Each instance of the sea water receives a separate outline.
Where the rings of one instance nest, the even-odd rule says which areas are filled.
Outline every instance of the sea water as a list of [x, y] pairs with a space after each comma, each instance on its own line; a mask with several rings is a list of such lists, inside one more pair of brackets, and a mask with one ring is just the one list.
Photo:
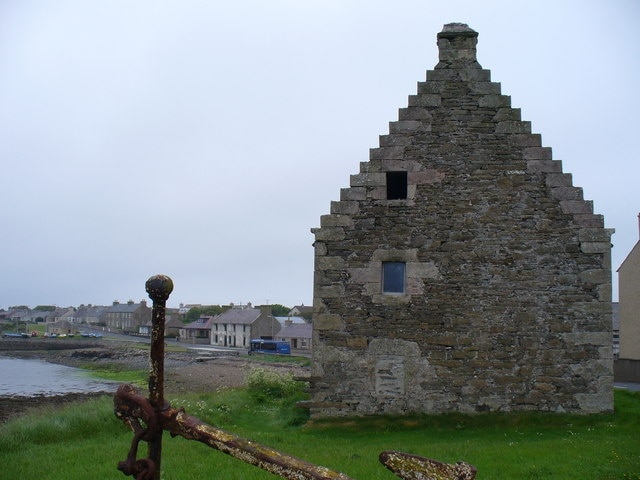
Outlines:
[[86, 372], [80, 369], [31, 359], [20, 359], [0, 357], [0, 397], [15, 396], [51, 396], [69, 393], [115, 392], [118, 383], [91, 379]]

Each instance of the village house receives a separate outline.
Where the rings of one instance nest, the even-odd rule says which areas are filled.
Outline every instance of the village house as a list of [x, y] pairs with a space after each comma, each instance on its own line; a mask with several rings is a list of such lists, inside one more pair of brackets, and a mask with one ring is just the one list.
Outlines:
[[194, 344], [211, 344], [211, 330], [214, 317], [208, 316], [202, 316], [179, 329], [179, 340], [183, 342]]
[[[638, 241], [626, 257], [618, 269], [619, 297], [618, 315], [619, 319], [619, 352], [616, 364], [616, 380], [626, 382], [640, 382], [640, 241]], [[638, 220], [640, 228], [640, 214]]]
[[[389, 128], [349, 182], [313, 231], [315, 238], [312, 392], [311, 417], [350, 415], [533, 410], [538, 411], [588, 413], [613, 411], [613, 388], [611, 268], [611, 229], [604, 228], [604, 217], [593, 212], [593, 206], [554, 157], [511, 101], [476, 59], [477, 32], [463, 24], [447, 24], [438, 35], [439, 60]], [[626, 349], [621, 335], [621, 356]]]
[[106, 327], [112, 331], [116, 331], [124, 333], [137, 333], [140, 326], [146, 324], [151, 321], [152, 308], [148, 307], [145, 300], [141, 300], [140, 303], [135, 303], [130, 299], [126, 304], [122, 304], [115, 300], [112, 305], [105, 310], [103, 317]]
[[[183, 317], [180, 312], [180, 309], [167, 307], [165, 310], [165, 317], [164, 336], [165, 338], [180, 339], [181, 331], [184, 327], [184, 324], [182, 320]], [[139, 327], [139, 334], [145, 336], [150, 336], [152, 328], [152, 320]]]
[[48, 323], [67, 322], [72, 323], [75, 312], [75, 308], [71, 307], [56, 307], [54, 311], [40, 312], [44, 314], [45, 322]]
[[312, 330], [312, 324], [305, 321], [300, 317], [286, 317], [282, 319], [277, 317], [281, 324], [281, 329], [276, 335], [275, 339], [281, 341], [285, 341], [289, 343], [292, 350], [304, 350], [309, 351], [311, 350]]
[[245, 306], [235, 306], [212, 318], [211, 333], [211, 345], [230, 347], [236, 347], [249, 348], [250, 340], [259, 338], [268, 339], [274, 339], [279, 330], [280, 332], [281, 326], [277, 319], [271, 313], [271, 309], [270, 305], [264, 305], [258, 308], [253, 308], [250, 304]]
[[31, 321], [31, 315], [32, 311], [27, 308], [12, 308], [7, 311], [3, 314], [5, 322], [13, 322], [15, 323], [20, 322]]
[[94, 325], [102, 321], [102, 316], [108, 307], [104, 306], [88, 305], [81, 304], [76, 310], [73, 315], [70, 319], [73, 323], [77, 324], [81, 324]]
[[180, 317], [183, 321], [184, 321], [189, 311], [193, 308], [197, 308], [202, 307], [202, 304], [185, 304], [181, 303], [179, 304], [178, 313]]
[[66, 319], [60, 319], [55, 321], [47, 323], [45, 335], [48, 336], [60, 336], [58, 335], [72, 336], [78, 333], [77, 326], [70, 321]]
[[[204, 344], [208, 345], [212, 344], [212, 329], [215, 328], [214, 321], [215, 317], [204, 315], [193, 321], [178, 328], [177, 339], [182, 342], [192, 344]], [[178, 311], [178, 317], [182, 319], [188, 310], [189, 309], [181, 305]]]
[[306, 306], [302, 303], [301, 305], [295, 306], [288, 312], [288, 316], [293, 317], [298, 316], [309, 320], [312, 318], [313, 310], [313, 306]]
[[32, 323], [43, 323], [47, 322], [47, 318], [51, 315], [52, 311], [34, 310], [28, 309], [29, 314], [25, 316], [23, 320]]

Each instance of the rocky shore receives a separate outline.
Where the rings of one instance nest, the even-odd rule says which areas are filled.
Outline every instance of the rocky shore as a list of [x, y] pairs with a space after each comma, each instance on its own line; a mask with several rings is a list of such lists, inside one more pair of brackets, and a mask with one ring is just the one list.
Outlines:
[[[182, 351], [168, 351], [165, 355], [165, 394], [168, 398], [185, 393], [196, 393], [214, 391], [218, 389], [243, 386], [246, 382], [246, 376], [251, 369], [260, 366], [281, 371], [290, 371], [297, 377], [303, 378], [309, 376], [309, 369], [301, 366], [282, 364], [258, 364], [249, 357], [239, 355], [225, 354], [206, 356], [194, 350]], [[85, 367], [89, 365], [122, 366], [128, 369], [149, 369], [149, 348], [143, 344], [105, 340], [99, 340], [88, 342], [63, 340], [66, 349], [58, 348], [63, 342], [29, 339], [21, 343], [0, 339], [0, 355], [7, 357], [44, 360], [48, 362], [75, 367]], [[0, 397], [0, 423], [35, 408], [46, 406], [57, 407], [68, 403], [98, 397], [105, 393], [93, 393], [81, 394], [75, 393], [66, 395], [25, 397], [11, 396]]]

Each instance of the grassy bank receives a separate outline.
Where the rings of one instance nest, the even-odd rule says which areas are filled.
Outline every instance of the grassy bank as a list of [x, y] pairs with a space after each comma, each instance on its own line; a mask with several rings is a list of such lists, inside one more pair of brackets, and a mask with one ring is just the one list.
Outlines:
[[[362, 480], [397, 478], [378, 463], [377, 456], [382, 450], [393, 449], [450, 462], [465, 460], [479, 468], [478, 479], [640, 479], [640, 394], [623, 391], [616, 391], [616, 413], [588, 416], [541, 414], [501, 414], [420, 416], [408, 418], [382, 417], [308, 423], [305, 413], [295, 407], [295, 401], [305, 396], [292, 378], [278, 379], [258, 370], [250, 381], [249, 388], [169, 399], [174, 406], [184, 406], [187, 412], [223, 429]], [[0, 461], [2, 465], [2, 478], [74, 479], [99, 478], [125, 478], [116, 469], [116, 463], [126, 457], [132, 435], [113, 415], [111, 398], [103, 398], [56, 411], [44, 410], [0, 426]], [[224, 479], [273, 479], [272, 475], [197, 443], [166, 435], [164, 440], [162, 478], [168, 480], [217, 478]], [[140, 452], [144, 457], [147, 449], [143, 447]]]
[[99, 379], [118, 382], [119, 383], [127, 383], [132, 384], [140, 388], [144, 388], [148, 383], [148, 369], [132, 369], [124, 365], [113, 363], [102, 363], [96, 364], [87, 362], [78, 366], [87, 371], [90, 376]]

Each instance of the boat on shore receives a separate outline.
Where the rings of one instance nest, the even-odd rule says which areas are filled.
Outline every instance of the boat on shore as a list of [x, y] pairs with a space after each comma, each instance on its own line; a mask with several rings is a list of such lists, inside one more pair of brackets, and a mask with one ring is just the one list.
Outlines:
[[22, 333], [8, 332], [3, 334], [4, 339], [5, 338], [30, 338], [35, 335], [27, 333]]

